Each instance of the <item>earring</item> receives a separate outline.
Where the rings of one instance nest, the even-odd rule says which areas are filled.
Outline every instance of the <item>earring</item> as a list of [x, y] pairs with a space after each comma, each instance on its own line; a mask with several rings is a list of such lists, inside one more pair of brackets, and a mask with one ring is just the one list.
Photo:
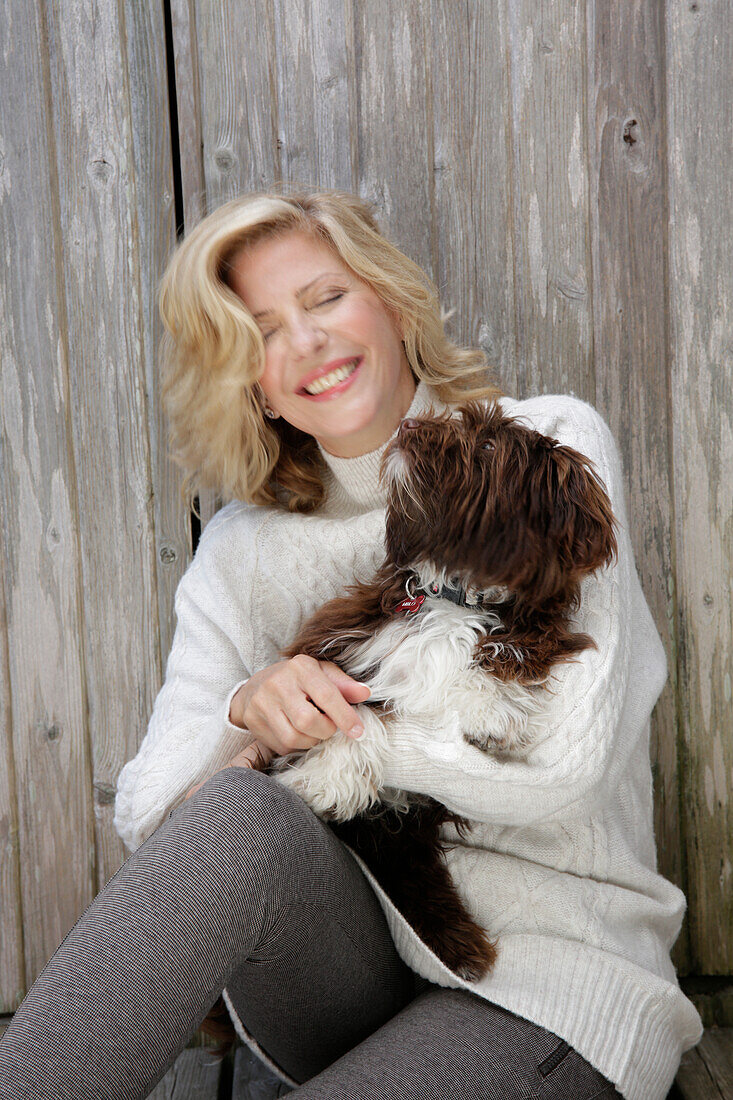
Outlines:
[[264, 394], [260, 386], [256, 384], [255, 389], [255, 394], [257, 401], [257, 403], [264, 413], [269, 419], [277, 419], [278, 415], [268, 404]]

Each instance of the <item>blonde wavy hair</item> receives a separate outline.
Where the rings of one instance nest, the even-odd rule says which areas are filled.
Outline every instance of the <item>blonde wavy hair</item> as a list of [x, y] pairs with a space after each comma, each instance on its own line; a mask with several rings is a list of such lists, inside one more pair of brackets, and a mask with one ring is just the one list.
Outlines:
[[277, 505], [295, 512], [312, 512], [323, 502], [325, 464], [314, 438], [283, 420], [266, 419], [258, 380], [264, 370], [265, 345], [257, 322], [226, 280], [231, 264], [243, 248], [265, 238], [303, 229], [324, 244], [400, 318], [406, 356], [415, 377], [433, 386], [440, 399], [449, 404], [501, 395], [503, 391], [488, 381], [489, 368], [482, 350], [459, 347], [446, 336], [443, 325], [453, 311], [444, 315], [433, 280], [380, 232], [369, 202], [346, 191], [302, 189], [246, 193], [221, 205], [198, 224], [175, 249], [159, 285], [159, 306], [164, 328], [160, 349], [162, 399], [168, 423], [168, 445], [172, 460], [185, 472], [180, 494], [197, 515], [194, 499], [202, 489], [212, 489], [226, 501], [235, 498], [259, 505]]

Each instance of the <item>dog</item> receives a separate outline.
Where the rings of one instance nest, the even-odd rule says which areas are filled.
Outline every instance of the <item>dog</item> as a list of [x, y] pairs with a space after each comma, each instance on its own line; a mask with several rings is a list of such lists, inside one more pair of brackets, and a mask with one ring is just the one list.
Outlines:
[[356, 706], [365, 731], [356, 741], [339, 731], [315, 747], [276, 758], [268, 770], [299, 794], [362, 859], [421, 938], [452, 971], [473, 982], [494, 966], [497, 945], [468, 913], [448, 873], [440, 827], [449, 821], [464, 839], [471, 823], [428, 796], [389, 788], [383, 781], [391, 734], [400, 727], [422, 737], [462, 737], [473, 746], [500, 759], [524, 758], [538, 740], [551, 734], [543, 718], [551, 669], [595, 644], [587, 634], [572, 631], [569, 616], [579, 606], [581, 580], [617, 556], [616, 521], [603, 484], [587, 457], [505, 414], [496, 400], [485, 405], [474, 401], [446, 412], [403, 421], [381, 460], [380, 481], [387, 488], [385, 558], [372, 580], [348, 585], [346, 594], [328, 602], [306, 621], [282, 657], [303, 653], [335, 663], [371, 688], [370, 700]]

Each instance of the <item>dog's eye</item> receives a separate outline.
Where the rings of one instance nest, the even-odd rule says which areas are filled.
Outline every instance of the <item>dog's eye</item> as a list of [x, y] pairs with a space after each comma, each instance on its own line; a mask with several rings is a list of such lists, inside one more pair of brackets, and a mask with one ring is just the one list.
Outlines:
[[491, 451], [495, 450], [495, 444], [493, 440], [490, 440], [484, 444], [484, 449]]

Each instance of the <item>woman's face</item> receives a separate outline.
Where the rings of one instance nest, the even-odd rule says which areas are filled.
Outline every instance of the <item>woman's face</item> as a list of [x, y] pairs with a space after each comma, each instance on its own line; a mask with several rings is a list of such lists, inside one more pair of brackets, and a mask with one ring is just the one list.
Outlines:
[[[283, 237], [264, 239], [244, 248], [233, 259], [228, 282], [253, 315], [265, 340], [265, 368], [259, 382], [270, 407], [290, 424], [315, 437], [329, 454], [352, 458], [378, 448], [391, 437], [409, 407], [415, 392], [415, 381], [406, 358], [397, 321], [369, 286], [358, 279], [328, 247], [302, 231], [293, 230]], [[316, 376], [324, 377], [317, 388], [329, 383], [324, 392], [311, 395], [303, 387], [316, 385]], [[340, 380], [325, 377], [344, 361], [348, 361], [340, 373]], [[359, 363], [348, 378], [342, 376], [356, 358]]]

